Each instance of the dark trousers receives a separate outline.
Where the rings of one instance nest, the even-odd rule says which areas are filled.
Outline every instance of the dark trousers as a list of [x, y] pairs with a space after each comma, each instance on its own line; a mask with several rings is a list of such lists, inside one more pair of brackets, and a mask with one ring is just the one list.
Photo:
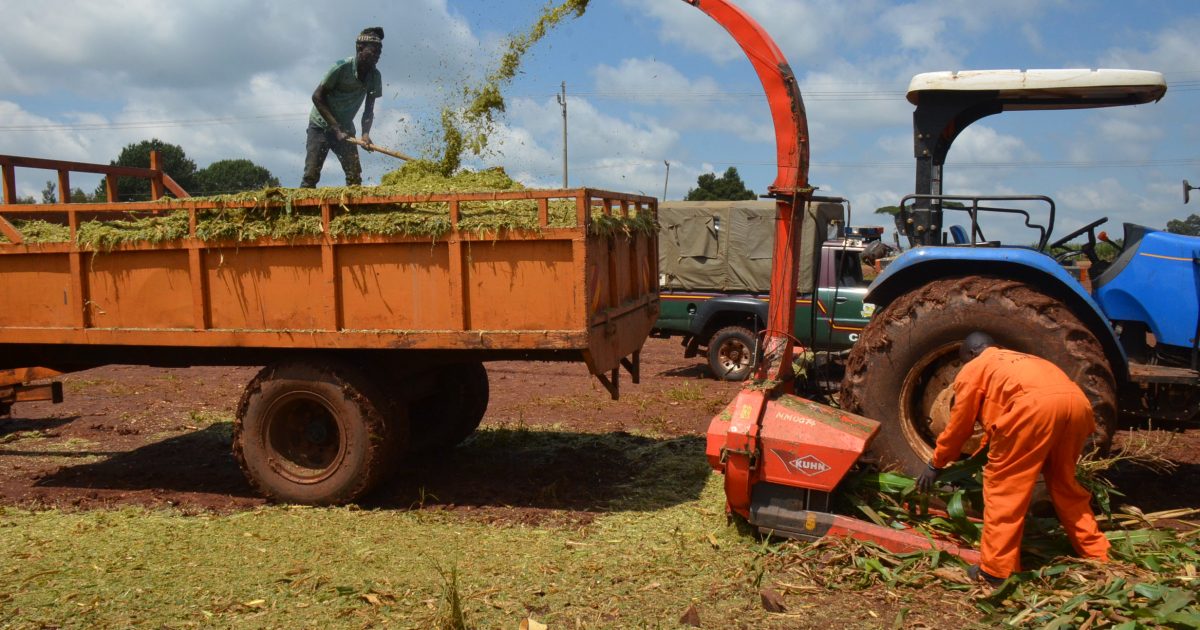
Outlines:
[[356, 145], [346, 142], [339, 142], [332, 130], [326, 129], [311, 123], [307, 129], [306, 156], [303, 176], [301, 183], [302, 188], [314, 188], [320, 178], [321, 172], [329, 152], [332, 149], [342, 166], [348, 187], [362, 184], [362, 169]]

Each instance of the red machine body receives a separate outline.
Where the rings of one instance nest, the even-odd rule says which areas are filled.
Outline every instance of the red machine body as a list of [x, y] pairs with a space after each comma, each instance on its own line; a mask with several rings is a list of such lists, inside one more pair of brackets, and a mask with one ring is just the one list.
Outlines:
[[683, 0], [705, 12], [728, 31], [749, 58], [764, 88], [775, 128], [778, 173], [770, 192], [777, 204], [770, 305], [762, 355], [752, 381], [708, 427], [706, 455], [711, 465], [724, 475], [728, 511], [739, 514], [765, 533], [812, 540], [827, 535], [843, 535], [869, 540], [897, 552], [931, 548], [944, 549], [971, 562], [978, 562], [978, 553], [920, 535], [830, 513], [830, 496], [868, 447], [879, 428], [878, 422], [791, 395], [792, 387], [793, 325], [798, 263], [799, 221], [794, 220], [797, 208], [804, 208], [813, 193], [808, 183], [809, 144], [807, 120], [799, 87], [785, 57], [763, 28], [729, 0]]

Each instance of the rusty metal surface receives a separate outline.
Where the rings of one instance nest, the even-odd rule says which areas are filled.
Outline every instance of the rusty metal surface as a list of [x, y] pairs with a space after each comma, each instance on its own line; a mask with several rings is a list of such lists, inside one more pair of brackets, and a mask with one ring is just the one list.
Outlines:
[[[366, 197], [346, 202], [307, 200], [294, 205], [320, 208], [325, 226], [335, 214], [362, 205], [441, 202], [449, 207], [452, 231], [443, 238], [375, 236], [334, 240], [327, 235], [291, 241], [205, 243], [195, 238], [196, 212], [217, 207], [214, 203], [184, 199], [144, 203], [0, 205], [5, 214], [63, 217], [73, 227], [92, 216], [133, 211], [188, 211], [191, 223], [189, 238], [167, 243], [136, 243], [97, 253], [72, 243], [0, 245], [0, 344], [136, 346], [140, 347], [479, 350], [577, 350], [594, 373], [608, 372], [641, 347], [658, 314], [657, 246], [653, 235], [638, 234], [601, 237], [590, 233], [592, 211], [621, 216], [656, 211], [656, 199], [584, 188], [570, 190]], [[486, 234], [459, 232], [457, 222], [461, 202], [528, 199], [538, 202], [541, 231]], [[548, 227], [548, 200], [574, 200], [579, 225], [569, 228]], [[9, 166], [23, 162], [4, 155]]]

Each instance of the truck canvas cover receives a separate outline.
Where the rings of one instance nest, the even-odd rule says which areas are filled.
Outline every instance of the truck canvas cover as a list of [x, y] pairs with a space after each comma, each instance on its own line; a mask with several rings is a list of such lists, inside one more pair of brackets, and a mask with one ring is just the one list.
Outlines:
[[[771, 262], [774, 243], [776, 204], [772, 201], [718, 201], [714, 202], [665, 202], [659, 205], [659, 262], [662, 289], [667, 290], [767, 293], [770, 288]], [[828, 225], [843, 222], [843, 207], [838, 203], [816, 202], [805, 207], [802, 229], [801, 261], [798, 287], [801, 292], [811, 292], [815, 283], [815, 267], [821, 244], [828, 236]]]

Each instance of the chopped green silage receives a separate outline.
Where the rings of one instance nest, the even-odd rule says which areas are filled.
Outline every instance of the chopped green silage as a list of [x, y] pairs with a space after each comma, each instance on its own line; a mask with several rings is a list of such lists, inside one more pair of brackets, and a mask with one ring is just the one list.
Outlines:
[[460, 111], [444, 108], [441, 115], [442, 137], [442, 156], [436, 167], [447, 176], [457, 171], [461, 166], [463, 154], [468, 150], [476, 156], [483, 155], [487, 149], [497, 114], [504, 112], [506, 107], [502, 90], [515, 76], [524, 57], [533, 46], [570, 14], [580, 18], [586, 11], [590, 0], [566, 0], [560, 4], [547, 6], [534, 24], [526, 33], [515, 35], [509, 38], [497, 69], [488, 76], [481, 86], [464, 89], [463, 95], [467, 104]]
[[[10, 221], [13, 226], [23, 237], [25, 242], [30, 244], [51, 243], [65, 243], [70, 241], [70, 231], [68, 226], [38, 219], [30, 220], [15, 219]], [[0, 243], [6, 243], [10, 242], [4, 234], [0, 232]]]
[[77, 242], [82, 247], [98, 251], [108, 251], [125, 244], [142, 242], [149, 243], [161, 243], [187, 238], [189, 231], [189, 221], [187, 212], [178, 210], [159, 215], [106, 221], [94, 220], [81, 223], [77, 231]]
[[319, 236], [322, 232], [322, 220], [318, 210], [310, 208], [290, 213], [258, 209], [238, 208], [228, 208], [222, 210], [202, 213], [197, 219], [196, 235], [199, 240], [207, 242], [228, 241], [250, 242], [262, 239], [293, 240], [297, 238]]
[[[192, 198], [186, 201], [213, 205], [217, 208], [198, 212], [196, 237], [203, 242], [252, 242], [262, 239], [291, 240], [322, 235], [320, 208], [303, 202], [317, 201], [330, 203], [334, 212], [330, 225], [330, 237], [397, 236], [440, 238], [452, 230], [448, 202], [380, 203], [358, 203], [359, 199], [430, 195], [518, 192], [529, 190], [498, 167], [481, 171], [461, 171], [450, 177], [441, 174], [437, 165], [426, 161], [413, 161], [384, 176], [382, 185], [371, 187], [329, 187], [313, 189], [274, 188], [228, 195]], [[87, 221], [78, 228], [78, 244], [101, 252], [123, 245], [137, 242], [160, 243], [188, 237], [188, 215], [183, 209], [155, 215], [104, 221]], [[530, 199], [460, 202], [459, 230], [475, 234], [498, 234], [508, 231], [540, 232], [538, 201]], [[590, 231], [597, 236], [610, 237], [623, 234], [656, 234], [656, 224], [651, 212], [625, 217], [609, 216], [594, 208]], [[69, 242], [67, 226], [40, 221], [14, 222], [30, 242]], [[576, 226], [576, 200], [559, 198], [548, 202], [548, 228], [570, 228]], [[163, 200], [164, 205], [179, 202]]]

